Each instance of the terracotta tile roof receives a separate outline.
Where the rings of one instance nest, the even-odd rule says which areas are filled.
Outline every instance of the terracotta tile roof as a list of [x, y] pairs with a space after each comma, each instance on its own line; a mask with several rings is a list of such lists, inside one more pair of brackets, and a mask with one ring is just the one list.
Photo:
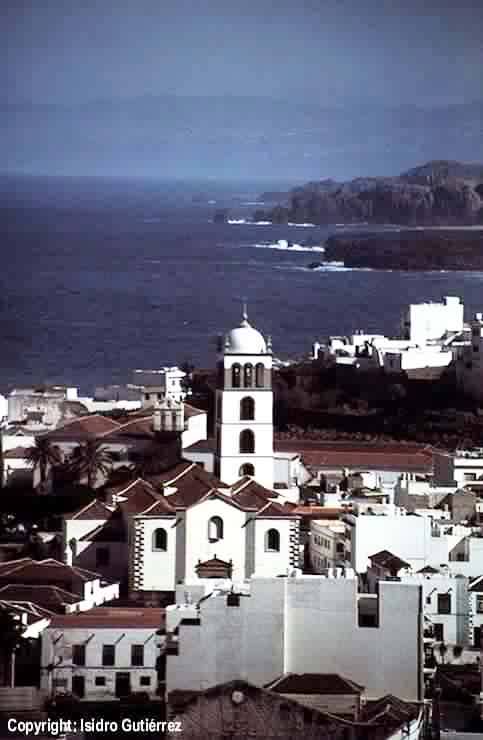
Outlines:
[[347, 468], [358, 471], [380, 470], [384, 471], [430, 473], [432, 469], [432, 452], [429, 447], [421, 445], [369, 445], [345, 443], [331, 443], [306, 440], [277, 440], [276, 445], [276, 452], [283, 451], [298, 451], [301, 455], [305, 464], [316, 468], [339, 469]]
[[54, 430], [44, 435], [50, 439], [74, 439], [95, 438], [103, 435], [118, 428], [120, 424], [112, 419], [98, 414], [94, 414], [71, 420], [58, 427]]
[[36, 561], [29, 558], [2, 564], [0, 571], [0, 586], [13, 584], [32, 585], [38, 584], [43, 585], [58, 585], [65, 589], [74, 593], [83, 594], [84, 583], [102, 578], [99, 574], [80, 568], [66, 565], [50, 558], [40, 561]]
[[3, 458], [5, 459], [12, 458], [16, 458], [25, 459], [26, 455], [33, 447], [19, 447], [21, 446], [10, 449], [3, 453]]
[[337, 674], [303, 673], [305, 674], [287, 674], [265, 688], [267, 688], [277, 693], [298, 694], [314, 694], [327, 695], [344, 694], [348, 695], [355, 694], [359, 695], [364, 691], [364, 687], [352, 681], [346, 679]]
[[202, 499], [206, 494], [214, 489], [226, 487], [216, 477], [199, 466], [195, 464], [191, 464], [191, 466], [171, 480], [166, 480], [164, 484], [166, 488], [177, 488], [176, 493], [168, 494], [166, 497], [169, 503], [178, 508], [187, 508], [193, 505]]
[[189, 452], [214, 453], [216, 449], [216, 443], [214, 438], [209, 438], [205, 440], [200, 440], [189, 446], [184, 448], [184, 451]]
[[434, 574], [439, 573], [439, 570], [429, 565], [426, 566], [417, 571], [417, 573], [426, 574]]
[[216, 556], [204, 562], [199, 561], [195, 568], [197, 575], [201, 578], [231, 578], [233, 567], [232, 562], [228, 562], [218, 558]]
[[67, 615], [59, 615], [52, 618], [50, 627], [60, 629], [86, 629], [118, 628], [125, 629], [132, 628], [157, 630], [163, 627], [165, 623], [165, 609], [155, 608], [117, 607], [98, 607], [85, 612]]
[[383, 550], [369, 556], [369, 560], [374, 564], [384, 568], [399, 570], [403, 568], [408, 568], [411, 566], [405, 561], [404, 561], [394, 554], [387, 550]]
[[399, 699], [391, 695], [387, 695], [375, 701], [368, 701], [363, 708], [360, 719], [363, 722], [388, 727], [397, 728], [410, 721], [416, 719], [419, 715], [420, 710], [417, 706]]
[[127, 542], [128, 537], [126, 524], [123, 516], [121, 510], [116, 510], [110, 514], [110, 516], [105, 523], [97, 527], [93, 530], [80, 537], [80, 541], [99, 542]]
[[249, 476], [245, 476], [231, 486], [232, 496], [233, 500], [237, 501], [243, 508], [257, 511], [268, 503], [272, 499], [276, 499], [280, 496], [274, 491], [267, 489], [262, 486]]
[[176, 512], [176, 508], [170, 504], [167, 498], [161, 495], [156, 502], [142, 512], [142, 516], [163, 516], [167, 515], [171, 516], [175, 516]]
[[45, 609], [44, 609], [31, 602], [25, 601], [14, 601], [4, 600], [0, 598], [0, 609], [6, 609], [10, 612], [15, 612], [19, 614], [27, 614], [27, 624], [30, 625], [44, 619], [51, 619], [54, 613]]
[[293, 513], [299, 516], [314, 519], [338, 519], [344, 514], [349, 513], [352, 511], [351, 507], [326, 507], [314, 505], [305, 506], [303, 505], [298, 505], [293, 509]]
[[15, 602], [25, 602], [32, 603], [50, 613], [65, 613], [65, 609], [66, 605], [77, 604], [80, 600], [79, 595], [71, 593], [63, 589], [53, 585], [11, 584], [0, 588], [0, 599]]
[[148, 479], [156, 488], [165, 485], [169, 485], [181, 476], [185, 474], [189, 470], [196, 464], [191, 461], [186, 460], [182, 460], [172, 468], [159, 474], [148, 476]]
[[65, 517], [72, 520], [101, 520], [105, 519], [110, 515], [111, 511], [108, 507], [97, 499], [93, 499], [90, 503], [73, 513]]
[[120, 501], [118, 504], [123, 513], [129, 515], [135, 515], [141, 513], [150, 507], [159, 500], [160, 494], [156, 492], [154, 488], [149, 483], [142, 479], [138, 478], [121, 492], [118, 493], [127, 501]]
[[257, 512], [256, 516], [262, 518], [281, 518], [288, 517], [293, 518], [297, 515], [294, 512], [294, 508], [290, 506], [283, 506], [275, 502], [269, 502]]

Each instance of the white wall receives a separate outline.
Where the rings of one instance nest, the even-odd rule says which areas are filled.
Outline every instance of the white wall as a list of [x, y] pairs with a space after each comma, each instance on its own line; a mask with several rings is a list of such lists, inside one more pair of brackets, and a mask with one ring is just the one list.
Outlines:
[[[233, 560], [233, 579], [241, 579], [245, 578], [245, 550], [246, 530], [244, 526], [247, 514], [236, 507], [215, 498], [204, 501], [189, 508], [186, 512], [186, 580], [193, 581], [197, 577], [195, 568], [199, 560], [203, 562], [212, 558], [216, 555], [218, 559], [228, 561]], [[208, 522], [212, 516], [220, 516], [224, 523], [223, 539], [211, 543], [208, 538]]]
[[[137, 587], [143, 590], [154, 590], [167, 591], [174, 590], [176, 569], [176, 542], [178, 527], [173, 527], [177, 518], [173, 517], [158, 517], [135, 517], [135, 529], [139, 534], [134, 544], [134, 550], [130, 556], [136, 558], [142, 571], [142, 583]], [[164, 528], [167, 533], [167, 548], [166, 552], [153, 549], [154, 533], [157, 528]]]
[[185, 421], [186, 429], [182, 433], [182, 445], [183, 449], [201, 440], [207, 440], [207, 413], [200, 413], [189, 417]]
[[[72, 691], [72, 676], [85, 676], [85, 699], [94, 700], [115, 699], [115, 676], [117, 671], [130, 672], [132, 691], [144, 691], [154, 697], [157, 689], [156, 659], [159, 653], [158, 646], [160, 637], [156, 636], [154, 628], [82, 628], [46, 628], [41, 637], [41, 688], [50, 692], [52, 685], [52, 679], [63, 679], [68, 682], [63, 691]], [[72, 645], [86, 643], [86, 666], [73, 665], [69, 649]], [[116, 645], [115, 667], [102, 667], [102, 648], [103, 644]], [[132, 644], [144, 644], [144, 667], [132, 667], [131, 662], [131, 648]], [[151, 684], [147, 687], [140, 685], [140, 676], [150, 676]], [[106, 686], [95, 686], [96, 676], [105, 676]], [[57, 664], [61, 656], [63, 661], [51, 674], [46, 669], [49, 664]]]
[[168, 656], [167, 671], [167, 691], [178, 689], [195, 690], [242, 677], [256, 685], [264, 685], [286, 672], [340, 673], [365, 686], [369, 699], [390, 693], [409, 701], [418, 701], [422, 674], [420, 591], [417, 586], [395, 583], [382, 583], [379, 603], [380, 627], [363, 628], [358, 626], [357, 611], [357, 581], [353, 579], [329, 579], [317, 576], [300, 576], [296, 578], [252, 579], [250, 584], [251, 596], [240, 598], [240, 606], [227, 607], [225, 596], [212, 597], [200, 603], [200, 626], [179, 626], [179, 656]]
[[[257, 517], [254, 523], [255, 529], [255, 573], [259, 575], [272, 576], [285, 575], [290, 565], [290, 526], [292, 520], [282, 519], [265, 519]], [[280, 548], [279, 552], [273, 551], [266, 550], [266, 534], [270, 529], [274, 529], [278, 531], [280, 536]], [[246, 526], [251, 526], [251, 523]]]

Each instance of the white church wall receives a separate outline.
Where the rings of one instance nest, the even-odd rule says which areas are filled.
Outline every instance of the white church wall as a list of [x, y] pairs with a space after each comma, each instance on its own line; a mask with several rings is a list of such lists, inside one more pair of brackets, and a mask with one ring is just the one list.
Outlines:
[[[134, 529], [134, 556], [140, 569], [140, 576], [136, 585], [138, 590], [152, 590], [167, 591], [174, 590], [175, 586], [176, 558], [176, 548], [177, 528], [173, 526], [175, 522], [175, 517], [136, 518]], [[157, 550], [154, 546], [154, 533], [159, 528], [165, 529], [167, 536], [167, 551]]]
[[[256, 575], [271, 576], [285, 575], [290, 565], [290, 525], [292, 520], [274, 519], [264, 519], [260, 517], [255, 520], [255, 571]], [[267, 549], [268, 542], [267, 538], [267, 534], [270, 529], [274, 529], [278, 531], [279, 535], [280, 547], [279, 551], [271, 551]]]

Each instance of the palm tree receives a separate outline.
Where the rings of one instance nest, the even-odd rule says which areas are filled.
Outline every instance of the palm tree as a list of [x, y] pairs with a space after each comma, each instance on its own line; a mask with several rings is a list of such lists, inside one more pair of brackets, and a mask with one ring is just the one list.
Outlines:
[[36, 437], [35, 441], [35, 445], [27, 450], [25, 457], [33, 466], [33, 470], [39, 469], [40, 473], [41, 488], [45, 489], [48, 467], [59, 465], [62, 460], [62, 454], [59, 447], [51, 444], [47, 437]]
[[69, 461], [69, 468], [74, 471], [79, 479], [87, 477], [87, 483], [90, 488], [94, 488], [99, 473], [106, 477], [110, 473], [112, 466], [112, 455], [106, 447], [98, 440], [89, 440], [76, 447], [73, 452]]

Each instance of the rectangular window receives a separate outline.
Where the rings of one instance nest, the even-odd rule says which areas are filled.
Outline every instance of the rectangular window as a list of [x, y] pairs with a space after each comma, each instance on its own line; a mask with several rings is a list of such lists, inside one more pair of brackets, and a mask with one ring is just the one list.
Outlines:
[[440, 623], [435, 623], [434, 626], [434, 632], [435, 640], [438, 642], [443, 642], [444, 640], [444, 625]]
[[426, 599], [426, 605], [431, 605], [432, 600], [431, 597], [432, 596], [427, 596]]
[[451, 594], [438, 594], [438, 614], [451, 614]]
[[149, 676], [141, 676], [140, 679], [140, 686], [150, 686], [151, 684], [151, 677]]
[[464, 480], [469, 482], [476, 481], [476, 473], [464, 473]]
[[106, 678], [103, 676], [96, 676], [95, 679], [95, 685], [98, 686], [105, 686], [106, 684]]
[[482, 615], [483, 611], [483, 595], [477, 595], [476, 598], [476, 612]]
[[115, 666], [115, 645], [103, 645], [102, 652], [102, 666]]
[[144, 665], [144, 645], [131, 645], [131, 665], [139, 667]]
[[83, 643], [79, 645], [73, 645], [72, 657], [72, 661], [74, 665], [83, 666], [85, 665], [86, 647]]

